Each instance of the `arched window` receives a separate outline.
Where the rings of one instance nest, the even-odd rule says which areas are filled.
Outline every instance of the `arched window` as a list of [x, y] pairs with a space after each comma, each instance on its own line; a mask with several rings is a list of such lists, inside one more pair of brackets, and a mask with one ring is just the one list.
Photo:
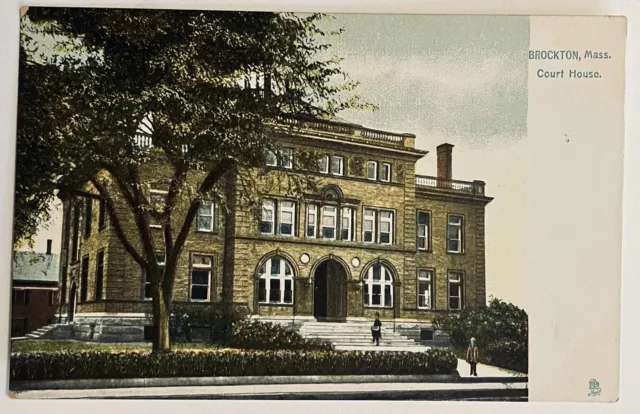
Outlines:
[[368, 270], [365, 276], [364, 280], [363, 295], [364, 305], [368, 307], [393, 307], [393, 277], [391, 271], [385, 266], [381, 264], [373, 264]]
[[275, 256], [267, 260], [260, 269], [259, 274], [259, 303], [274, 304], [292, 304], [293, 294], [293, 272], [291, 266], [287, 260], [279, 256]]

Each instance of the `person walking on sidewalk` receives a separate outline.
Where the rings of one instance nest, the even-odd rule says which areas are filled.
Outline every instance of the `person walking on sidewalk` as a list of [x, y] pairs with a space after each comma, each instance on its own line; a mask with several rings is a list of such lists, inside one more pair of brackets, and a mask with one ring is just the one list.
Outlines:
[[379, 341], [381, 337], [381, 326], [382, 326], [381, 322], [379, 318], [379, 314], [380, 313], [376, 312], [375, 317], [375, 319], [371, 329], [372, 329], [372, 342], [376, 344], [376, 346], [379, 346]]
[[477, 376], [476, 368], [479, 356], [479, 352], [476, 344], [476, 340], [473, 336], [470, 340], [470, 344], [467, 351], [466, 360], [470, 365], [470, 376]]

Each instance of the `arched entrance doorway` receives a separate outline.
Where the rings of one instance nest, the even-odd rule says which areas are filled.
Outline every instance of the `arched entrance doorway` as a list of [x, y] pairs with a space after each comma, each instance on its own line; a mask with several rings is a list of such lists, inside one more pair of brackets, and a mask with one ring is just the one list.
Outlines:
[[347, 314], [347, 274], [342, 264], [333, 259], [329, 259], [317, 265], [314, 275], [314, 317], [319, 321], [345, 321]]
[[75, 311], [76, 305], [76, 293], [77, 289], [74, 281], [70, 290], [68, 309], [68, 323], [73, 322], [74, 318]]

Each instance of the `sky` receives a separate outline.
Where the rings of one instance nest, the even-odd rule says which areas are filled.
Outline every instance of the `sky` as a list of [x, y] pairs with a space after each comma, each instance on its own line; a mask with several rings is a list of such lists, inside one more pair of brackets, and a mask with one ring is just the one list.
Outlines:
[[[335, 20], [325, 23], [327, 28], [343, 27], [345, 32], [331, 40], [333, 53], [343, 58], [342, 69], [360, 83], [357, 93], [380, 108], [375, 112], [350, 110], [339, 114], [341, 118], [373, 128], [397, 132], [416, 133], [416, 147], [431, 152], [417, 164], [417, 174], [436, 175], [435, 146], [445, 142], [453, 144], [453, 178], [461, 180], [482, 180], [487, 183], [486, 194], [496, 198], [486, 208], [486, 248], [487, 294], [517, 304], [523, 302], [523, 267], [525, 263], [523, 232], [526, 200], [523, 165], [525, 160], [524, 145], [527, 133], [527, 53], [529, 42], [529, 21], [527, 17], [499, 16], [371, 15], [335, 15]], [[37, 236], [35, 250], [44, 251], [47, 239], [54, 239], [54, 251], [60, 251], [60, 215]]]

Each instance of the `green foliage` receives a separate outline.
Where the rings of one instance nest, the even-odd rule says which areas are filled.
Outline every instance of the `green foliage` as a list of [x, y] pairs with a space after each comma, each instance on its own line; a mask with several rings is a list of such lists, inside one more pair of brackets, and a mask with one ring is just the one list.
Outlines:
[[196, 306], [190, 306], [183, 304], [174, 304], [172, 313], [175, 315], [172, 327], [175, 333], [174, 338], [179, 341], [189, 340], [188, 333], [190, 328], [207, 328], [209, 331], [209, 341], [216, 342], [224, 342], [228, 341], [232, 333], [232, 324], [246, 318], [249, 310], [244, 307], [225, 307], [218, 305]]
[[250, 349], [258, 349], [319, 350], [327, 350], [332, 349], [331, 343], [308, 340], [302, 337], [299, 333], [287, 329], [280, 325], [272, 323], [246, 319], [237, 321], [233, 325], [233, 332], [230, 338], [229, 345], [239, 348]]
[[471, 337], [475, 337], [480, 351], [481, 362], [521, 372], [528, 372], [528, 316], [525, 311], [512, 304], [493, 298], [487, 307], [469, 310], [463, 310], [459, 315], [453, 314], [441, 314], [436, 317], [435, 324], [437, 328], [442, 330], [449, 334], [454, 347], [458, 348], [461, 352], [465, 352]]
[[192, 352], [178, 351], [162, 353], [128, 353], [90, 352], [12, 353], [10, 360], [10, 381], [22, 381], [60, 379], [137, 378], [169, 377], [314, 375], [389, 375], [450, 374], [457, 366], [457, 359], [451, 351], [431, 350], [422, 353], [404, 352], [305, 351], [282, 350], [276, 351], [241, 351], [229, 350]]

